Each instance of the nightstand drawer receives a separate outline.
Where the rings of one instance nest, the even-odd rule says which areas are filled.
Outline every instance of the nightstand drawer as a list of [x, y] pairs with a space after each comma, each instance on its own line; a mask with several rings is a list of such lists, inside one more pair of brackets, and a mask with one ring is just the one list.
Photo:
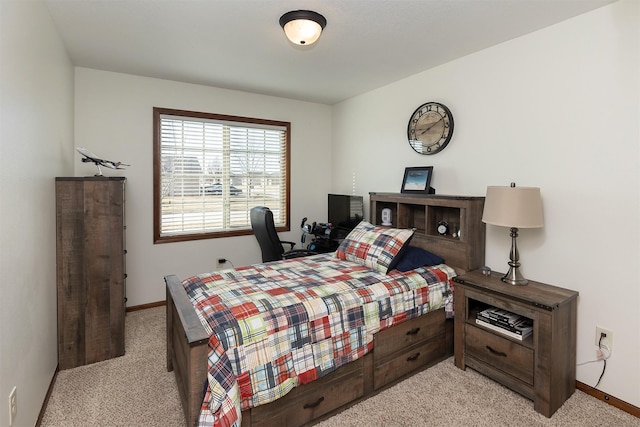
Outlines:
[[519, 379], [528, 384], [533, 385], [534, 371], [534, 353], [532, 349], [523, 346], [513, 341], [466, 323], [466, 331], [465, 342], [468, 355], [486, 363], [501, 371], [511, 375]]

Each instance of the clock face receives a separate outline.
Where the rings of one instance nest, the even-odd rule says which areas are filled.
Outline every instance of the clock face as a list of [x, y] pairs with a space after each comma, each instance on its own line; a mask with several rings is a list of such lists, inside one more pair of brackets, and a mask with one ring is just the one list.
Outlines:
[[429, 102], [422, 105], [416, 109], [409, 120], [407, 132], [409, 142], [412, 148], [418, 153], [427, 155], [437, 153], [446, 147], [452, 137], [454, 124], [452, 115], [449, 109], [442, 104], [434, 102]]
[[444, 221], [440, 221], [438, 224], [437, 229], [438, 233], [442, 235], [446, 235], [448, 232], [448, 224]]

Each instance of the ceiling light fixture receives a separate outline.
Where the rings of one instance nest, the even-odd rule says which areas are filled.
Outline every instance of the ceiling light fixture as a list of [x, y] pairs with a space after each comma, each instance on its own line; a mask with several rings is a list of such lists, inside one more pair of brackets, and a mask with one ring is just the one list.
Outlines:
[[289, 40], [294, 43], [300, 45], [310, 45], [317, 41], [327, 23], [325, 17], [316, 12], [307, 10], [297, 10], [288, 12], [281, 16], [279, 22]]

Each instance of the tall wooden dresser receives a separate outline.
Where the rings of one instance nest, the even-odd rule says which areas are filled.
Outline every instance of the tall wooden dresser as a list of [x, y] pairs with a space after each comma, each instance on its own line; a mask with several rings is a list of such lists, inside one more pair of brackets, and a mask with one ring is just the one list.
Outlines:
[[92, 363], [123, 355], [125, 351], [125, 232], [124, 197], [125, 177], [58, 177], [55, 181], [56, 192], [57, 282], [59, 370]]

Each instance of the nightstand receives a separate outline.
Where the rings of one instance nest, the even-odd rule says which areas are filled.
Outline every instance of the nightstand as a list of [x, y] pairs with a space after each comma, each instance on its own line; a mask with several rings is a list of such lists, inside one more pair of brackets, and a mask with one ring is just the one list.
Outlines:
[[[468, 366], [534, 401], [534, 409], [549, 418], [575, 392], [577, 302], [578, 292], [542, 283], [531, 281], [525, 286], [514, 286], [501, 281], [502, 273], [493, 272], [490, 276], [485, 276], [479, 269], [454, 278], [455, 311], [454, 340], [455, 366], [464, 370]], [[494, 330], [476, 324], [476, 313], [490, 307], [497, 307], [533, 320], [533, 333], [522, 340], [515, 339]]]

